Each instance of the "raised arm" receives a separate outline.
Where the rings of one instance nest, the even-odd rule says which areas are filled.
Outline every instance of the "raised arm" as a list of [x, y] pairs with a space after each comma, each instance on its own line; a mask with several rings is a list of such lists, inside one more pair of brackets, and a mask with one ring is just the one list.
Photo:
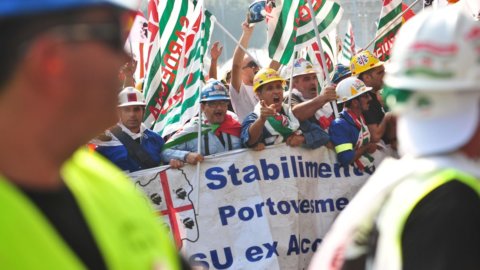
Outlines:
[[[237, 45], [234, 52], [232, 62], [231, 81], [231, 85], [238, 93], [242, 82], [242, 68], [243, 60], [245, 56], [245, 53], [241, 47]], [[247, 48], [249, 42], [253, 32], [254, 26], [250, 27], [246, 21], [242, 23], [242, 28], [243, 32], [239, 42], [244, 48]]]

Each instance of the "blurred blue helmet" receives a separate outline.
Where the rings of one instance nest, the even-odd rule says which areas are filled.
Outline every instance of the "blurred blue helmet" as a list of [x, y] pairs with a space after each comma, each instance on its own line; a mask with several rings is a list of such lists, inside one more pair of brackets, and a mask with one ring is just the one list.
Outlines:
[[134, 10], [139, 7], [139, 0], [0, 0], [0, 17], [4, 18], [7, 17], [12, 17], [24, 15], [45, 13], [70, 9], [94, 6], [107, 5]]
[[333, 83], [337, 83], [343, 78], [351, 75], [351, 70], [346, 66], [341, 64], [337, 64], [335, 67], [334, 74], [332, 80]]
[[203, 102], [221, 100], [230, 100], [230, 98], [227, 89], [220, 81], [216, 80], [209, 80], [202, 90], [201, 94], [201, 98], [200, 101]]

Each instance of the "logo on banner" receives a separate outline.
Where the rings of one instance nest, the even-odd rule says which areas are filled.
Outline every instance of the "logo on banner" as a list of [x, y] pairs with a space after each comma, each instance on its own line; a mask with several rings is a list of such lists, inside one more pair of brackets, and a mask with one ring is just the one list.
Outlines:
[[190, 196], [194, 190], [192, 185], [187, 177], [184, 173], [176, 174], [175, 177], [170, 178], [166, 170], [153, 174], [145, 175], [136, 179], [135, 184], [139, 186], [147, 195], [156, 211], [163, 216], [165, 222], [168, 226], [178, 248], [181, 249], [183, 245], [183, 241], [197, 242], [199, 238], [199, 231], [197, 217], [194, 204]]

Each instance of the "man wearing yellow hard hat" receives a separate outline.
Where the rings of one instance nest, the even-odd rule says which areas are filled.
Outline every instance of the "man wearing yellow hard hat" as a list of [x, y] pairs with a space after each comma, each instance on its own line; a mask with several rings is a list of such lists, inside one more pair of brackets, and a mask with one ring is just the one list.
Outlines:
[[[394, 122], [390, 114], [386, 114], [383, 106], [381, 102], [381, 91], [383, 87], [383, 78], [385, 73], [384, 62], [381, 61], [368, 50], [364, 50], [353, 56], [350, 65], [352, 75], [363, 81], [367, 87], [371, 87], [372, 91], [368, 94], [371, 96], [370, 106], [368, 110], [364, 112], [365, 119], [371, 134], [371, 138], [373, 142], [378, 142], [383, 138], [386, 144], [393, 142], [395, 135], [388, 136], [384, 136], [386, 132], [387, 126]], [[390, 135], [391, 132], [387, 133]]]
[[[268, 68], [264, 68], [257, 72], [253, 81], [253, 88], [260, 102], [255, 107], [254, 111], [247, 116], [242, 125], [242, 131], [241, 136], [243, 144], [247, 147], [253, 148], [256, 150], [261, 150], [268, 145], [278, 144], [284, 142], [293, 147], [304, 145], [310, 148], [314, 148], [317, 142], [311, 139], [309, 135], [303, 134], [299, 128], [300, 124], [298, 120], [293, 114], [287, 104], [283, 104], [283, 96], [285, 81], [274, 69]], [[317, 126], [318, 130], [309, 130], [308, 134], [321, 132], [321, 128]]]

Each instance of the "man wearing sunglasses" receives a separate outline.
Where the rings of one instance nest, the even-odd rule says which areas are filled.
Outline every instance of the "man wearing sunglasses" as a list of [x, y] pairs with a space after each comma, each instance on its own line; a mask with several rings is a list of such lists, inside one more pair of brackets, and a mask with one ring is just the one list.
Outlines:
[[80, 148], [90, 139], [117, 121], [116, 109], [119, 84], [117, 76], [121, 65], [127, 61], [127, 56], [123, 49], [125, 40], [123, 35], [124, 25], [121, 19], [128, 14], [128, 9], [136, 10], [137, 5], [124, 6], [126, 1], [87, 0], [1, 0], [0, 5], [0, 51], [2, 62], [0, 66], [0, 124], [3, 128], [0, 137], [0, 210], [2, 217], [0, 224], [0, 266], [7, 269], [180, 269], [178, 256], [164, 227], [125, 175], [97, 154]]
[[[227, 110], [230, 100], [226, 87], [220, 82], [216, 80], [210, 80], [202, 90], [201, 96], [202, 124], [202, 143], [201, 154], [205, 156], [237, 149], [242, 148], [240, 136], [241, 130], [241, 124], [239, 123], [235, 114]], [[198, 151], [198, 130], [199, 118], [194, 118], [188, 123], [167, 142], [167, 147], [171, 147], [176, 150], [168, 152], [173, 154], [180, 153], [180, 156], [168, 156], [168, 158], [182, 160], [185, 156]]]
[[[247, 115], [251, 113], [258, 102], [258, 100], [253, 90], [253, 79], [259, 68], [256, 62], [250, 56], [246, 55], [242, 48], [237, 46], [234, 52], [232, 63], [230, 93], [232, 105], [235, 112], [238, 116], [240, 123], [244, 120]], [[254, 29], [246, 21], [242, 23], [243, 32], [239, 42], [245, 48], [247, 48]]]

